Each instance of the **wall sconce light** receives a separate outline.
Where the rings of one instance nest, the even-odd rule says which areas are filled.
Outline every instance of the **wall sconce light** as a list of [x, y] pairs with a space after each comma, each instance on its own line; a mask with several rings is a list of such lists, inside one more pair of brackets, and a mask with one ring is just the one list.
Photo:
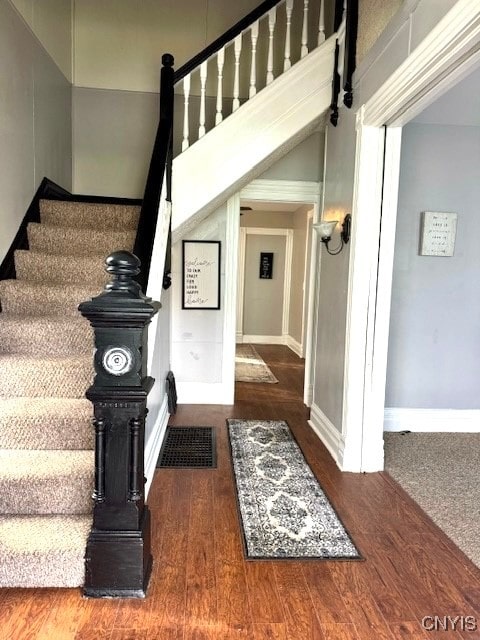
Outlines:
[[331, 255], [338, 255], [342, 250], [344, 245], [349, 242], [351, 229], [351, 214], [347, 214], [344, 219], [342, 225], [342, 230], [340, 234], [341, 239], [341, 243], [334, 251], [330, 250], [329, 245], [335, 227], [338, 223], [338, 220], [330, 221], [323, 221], [312, 226], [319, 235], [321, 240], [325, 245], [327, 252]]

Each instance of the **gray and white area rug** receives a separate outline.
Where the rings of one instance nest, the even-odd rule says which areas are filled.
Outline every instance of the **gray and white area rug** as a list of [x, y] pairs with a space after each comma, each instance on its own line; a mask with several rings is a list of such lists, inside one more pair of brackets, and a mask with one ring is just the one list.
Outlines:
[[228, 419], [228, 426], [241, 521], [243, 527], [246, 556], [253, 559], [283, 558], [360, 559], [360, 555], [308, 465], [286, 422], [282, 421], [263, 421]]
[[235, 369], [235, 380], [239, 382], [274, 383], [278, 383], [277, 379], [273, 374], [268, 366], [254, 347], [249, 344], [236, 344]]

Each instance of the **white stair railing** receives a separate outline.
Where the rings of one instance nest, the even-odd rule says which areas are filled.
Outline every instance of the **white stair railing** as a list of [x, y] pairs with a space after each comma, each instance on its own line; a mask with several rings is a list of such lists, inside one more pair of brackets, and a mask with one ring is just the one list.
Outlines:
[[[238, 109], [242, 103], [252, 98], [263, 88], [273, 82], [275, 78], [287, 71], [297, 62], [325, 41], [325, 0], [281, 0], [273, 7], [271, 2], [268, 10], [197, 65], [184, 74], [179, 70], [180, 79], [176, 83], [177, 100], [182, 99], [183, 121], [182, 152], [208, 132], [208, 126], [216, 127], [229, 115]], [[193, 139], [190, 124], [194, 112], [198, 113], [198, 138]], [[215, 69], [217, 76], [216, 81], [208, 81], [207, 70], [211, 60], [210, 72]], [[282, 49], [283, 53], [281, 60], [278, 52]]]

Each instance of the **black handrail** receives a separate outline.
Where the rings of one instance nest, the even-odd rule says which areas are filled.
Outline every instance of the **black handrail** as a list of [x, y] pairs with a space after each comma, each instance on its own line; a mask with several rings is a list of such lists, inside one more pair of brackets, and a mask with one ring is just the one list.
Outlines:
[[356, 66], [356, 52], [358, 21], [358, 0], [347, 0], [347, 11], [345, 59], [344, 86], [344, 103], [347, 108], [351, 108], [353, 101], [353, 86], [352, 79]]
[[[160, 117], [147, 178], [134, 247], [134, 253], [140, 259], [142, 267], [138, 280], [144, 292], [146, 289], [152, 254], [164, 176], [166, 169], [170, 176], [172, 157], [170, 151], [173, 132], [174, 69], [173, 71], [174, 57], [170, 54], [163, 54], [162, 59], [162, 64], [160, 84]], [[169, 189], [166, 197], [170, 197]]]
[[181, 80], [217, 52], [224, 46], [230, 42], [242, 32], [253, 24], [257, 19], [261, 18], [264, 14], [283, 0], [265, 0], [261, 4], [239, 21], [222, 35], [209, 45], [201, 52], [192, 58], [175, 72], [174, 79], [175, 84]]
[[[334, 64], [332, 82], [332, 96], [330, 121], [333, 126], [337, 126], [338, 120], [338, 97], [340, 90], [340, 76], [338, 72], [339, 48], [338, 40], [336, 43], [334, 57]], [[334, 27], [334, 32], [337, 33], [341, 23], [343, 15], [343, 0], [335, 0]]]
[[[353, 101], [353, 83], [352, 79], [356, 66], [356, 51], [358, 20], [358, 0], [347, 0], [346, 7], [346, 20], [345, 43], [343, 74], [343, 86], [344, 94], [343, 101], [346, 107], [351, 108]], [[338, 98], [340, 91], [340, 75], [338, 72], [339, 46], [337, 41], [335, 50], [333, 75], [332, 84], [332, 96], [330, 120], [333, 126], [337, 126], [339, 113], [338, 106]], [[336, 0], [335, 8], [334, 31], [337, 32], [341, 24], [343, 13], [343, 0]]]

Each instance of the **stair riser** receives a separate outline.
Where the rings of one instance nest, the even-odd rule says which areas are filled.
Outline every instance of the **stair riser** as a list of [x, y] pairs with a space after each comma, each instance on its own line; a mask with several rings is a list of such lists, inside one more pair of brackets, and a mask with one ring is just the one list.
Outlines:
[[17, 278], [34, 282], [64, 283], [69, 284], [87, 283], [101, 287], [111, 279], [104, 271], [104, 256], [77, 257], [55, 256], [27, 251], [15, 251], [15, 266]]
[[37, 479], [33, 482], [29, 479], [14, 480], [0, 477], [0, 514], [27, 514], [31, 515], [52, 514], [89, 514], [92, 509], [93, 474], [88, 477], [73, 478], [66, 475], [58, 482], [58, 478], [55, 478], [55, 485], [49, 477]]
[[86, 256], [92, 254], [105, 253], [105, 255], [118, 250], [132, 250], [135, 238], [135, 232], [100, 232], [96, 230], [88, 230], [57, 227], [50, 227], [32, 222], [28, 227], [29, 248], [34, 251], [42, 252], [59, 255], [69, 255], [73, 253], [77, 256]]
[[[0, 587], [18, 587], [22, 588], [43, 587], [78, 587], [83, 585], [85, 570], [85, 548], [92, 521], [91, 515], [77, 516], [60, 516], [0, 516]], [[49, 638], [54, 636], [47, 634]]]
[[17, 364], [9, 359], [8, 365], [2, 360], [0, 364], [2, 371], [0, 378], [0, 396], [11, 397], [29, 396], [34, 397], [56, 397], [83, 398], [86, 390], [92, 383], [93, 377], [93, 357], [90, 364], [81, 363], [81, 364], [74, 363], [70, 365], [60, 367], [54, 362], [32, 361], [26, 366], [20, 359]]
[[106, 205], [100, 206], [95, 204], [53, 201], [40, 201], [40, 212], [41, 222], [53, 226], [76, 228], [91, 228], [101, 230], [136, 230], [139, 217], [139, 208], [119, 205]]
[[78, 310], [78, 303], [88, 300], [102, 292], [102, 286], [96, 285], [87, 288], [68, 286], [49, 287], [20, 280], [14, 281], [0, 281], [0, 299], [3, 311], [9, 314], [32, 315], [48, 315], [55, 314], [63, 316], [80, 317]]
[[16, 555], [0, 553], [0, 588], [74, 588], [83, 586], [85, 578], [85, 546], [81, 546], [77, 549], [72, 549], [67, 554], [53, 551], [40, 557], [36, 550]]
[[55, 422], [50, 422], [46, 425], [30, 425], [26, 422], [20, 423], [12, 420], [6, 424], [0, 424], [0, 449], [39, 450], [79, 450], [94, 449], [94, 435], [91, 420], [84, 420], [79, 423], [70, 424], [67, 415], [65, 423], [61, 423], [58, 418]]
[[38, 357], [47, 356], [61, 356], [89, 354], [93, 352], [93, 332], [88, 322], [78, 322], [59, 324], [38, 323], [25, 321], [21, 324], [17, 323], [3, 322], [0, 316], [0, 353], [15, 353], [34, 354]]

